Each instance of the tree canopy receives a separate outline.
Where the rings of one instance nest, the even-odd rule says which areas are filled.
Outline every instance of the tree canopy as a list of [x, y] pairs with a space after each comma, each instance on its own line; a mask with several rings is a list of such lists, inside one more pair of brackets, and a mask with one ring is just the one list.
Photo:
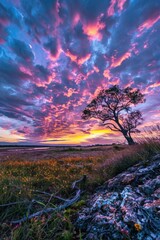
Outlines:
[[136, 105], [145, 101], [144, 95], [140, 91], [139, 89], [134, 89], [130, 87], [125, 87], [127, 88], [122, 89], [117, 85], [113, 86], [108, 89], [104, 89], [100, 91], [96, 98], [91, 101], [84, 110], [82, 114], [82, 119], [86, 120], [93, 118], [101, 120], [105, 126], [113, 131], [117, 131], [121, 132], [129, 144], [135, 144], [130, 134], [138, 131], [137, 126], [141, 124], [143, 119], [140, 111], [138, 110], [132, 111], [132, 107]]

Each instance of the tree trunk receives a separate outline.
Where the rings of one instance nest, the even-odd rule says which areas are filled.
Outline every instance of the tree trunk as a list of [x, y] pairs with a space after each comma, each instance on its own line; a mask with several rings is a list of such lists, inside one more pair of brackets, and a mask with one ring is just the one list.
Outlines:
[[129, 145], [134, 145], [135, 143], [132, 138], [131, 136], [125, 135], [123, 134], [127, 141]]
[[115, 116], [115, 121], [119, 127], [121, 132], [127, 141], [128, 145], [134, 145], [135, 143], [132, 138], [129, 131], [124, 129], [120, 123], [119, 122], [118, 117]]
[[135, 143], [131, 136], [129, 134], [128, 136], [128, 131], [127, 131], [123, 129], [122, 131], [121, 131], [123, 135], [127, 141], [128, 145], [134, 145]]

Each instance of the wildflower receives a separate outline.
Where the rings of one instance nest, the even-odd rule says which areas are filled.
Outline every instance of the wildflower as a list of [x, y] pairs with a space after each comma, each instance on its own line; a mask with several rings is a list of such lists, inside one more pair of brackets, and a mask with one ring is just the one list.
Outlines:
[[135, 222], [134, 226], [136, 230], [137, 232], [138, 230], [138, 232], [142, 230], [142, 228], [140, 224], [136, 223]]

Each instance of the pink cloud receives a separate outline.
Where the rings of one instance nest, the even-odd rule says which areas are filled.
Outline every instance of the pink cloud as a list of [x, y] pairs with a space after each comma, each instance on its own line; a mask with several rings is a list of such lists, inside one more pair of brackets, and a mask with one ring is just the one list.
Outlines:
[[94, 67], [94, 71], [98, 73], [99, 72], [99, 68], [95, 66]]
[[111, 77], [110, 71], [111, 70], [108, 69], [104, 70], [103, 75], [104, 77], [110, 79]]
[[124, 3], [125, 4], [127, 0], [118, 0], [118, 7], [120, 11], [122, 11], [124, 7]]
[[98, 21], [94, 23], [86, 24], [84, 24], [83, 29], [84, 33], [88, 36], [90, 40], [96, 39], [100, 41], [102, 38], [102, 34], [99, 32], [104, 29], [106, 25], [102, 22], [101, 23], [99, 18]]
[[120, 83], [120, 79], [119, 78], [115, 78], [109, 82], [110, 84], [115, 85], [119, 85]]
[[131, 53], [129, 52], [127, 52], [120, 57], [116, 59], [115, 57], [112, 58], [112, 62], [111, 67], [115, 68], [116, 67], [120, 66], [122, 63], [122, 62], [131, 57]]
[[115, 11], [116, 5], [119, 11], [119, 14], [122, 10], [123, 12], [124, 6], [127, 0], [111, 0], [110, 6], [109, 7], [107, 11], [107, 15], [109, 16], [113, 16], [115, 13]]
[[86, 56], [82, 57], [80, 57], [71, 53], [68, 49], [66, 53], [65, 51], [66, 56], [68, 56], [71, 60], [71, 61], [75, 62], [79, 65], [81, 65], [90, 59], [91, 55], [92, 54], [87, 54]]
[[77, 93], [78, 92], [74, 89], [72, 88], [68, 88], [70, 89], [67, 89], [67, 93], [64, 93], [65, 96], [69, 97], [73, 95], [73, 93]]
[[108, 15], [109, 16], [113, 16], [115, 11], [114, 10], [116, 4], [116, 0], [111, 0], [111, 3], [107, 11]]
[[160, 15], [158, 16], [155, 17], [155, 16], [148, 19], [138, 27], [139, 34], [137, 35], [140, 36], [141, 36], [144, 30], [148, 30], [150, 28], [156, 23], [160, 20]]

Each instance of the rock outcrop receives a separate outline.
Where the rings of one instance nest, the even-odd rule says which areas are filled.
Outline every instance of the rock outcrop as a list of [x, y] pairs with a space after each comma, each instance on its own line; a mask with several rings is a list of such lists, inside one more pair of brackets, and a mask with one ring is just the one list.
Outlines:
[[127, 239], [142, 240], [160, 240], [160, 153], [150, 160], [140, 163], [130, 168], [126, 171], [107, 181], [90, 199], [86, 207], [79, 213], [76, 225], [85, 234], [83, 239], [88, 240], [90, 239], [95, 240], [105, 239], [106, 240], [123, 240]]

